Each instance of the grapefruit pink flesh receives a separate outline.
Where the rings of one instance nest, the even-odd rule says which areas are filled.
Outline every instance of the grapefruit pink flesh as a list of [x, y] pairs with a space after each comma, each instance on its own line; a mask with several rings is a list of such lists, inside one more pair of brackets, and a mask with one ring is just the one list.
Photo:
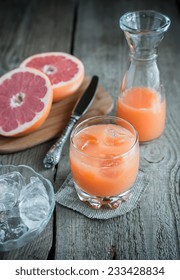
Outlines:
[[24, 60], [19, 67], [31, 67], [37, 69], [41, 71], [48, 76], [51, 82], [53, 89], [53, 101], [55, 102], [60, 100], [76, 92], [82, 83], [84, 79], [84, 65], [79, 59], [72, 55], [66, 53], [60, 52], [49, 52], [45, 53], [33, 55]]
[[52, 103], [52, 91], [51, 84], [47, 76], [39, 71], [31, 68], [23, 68], [25, 69], [18, 68], [7, 73], [0, 78], [0, 134], [6, 136], [19, 136], [24, 135], [33, 131], [37, 129], [44, 122], [48, 115], [50, 111]]

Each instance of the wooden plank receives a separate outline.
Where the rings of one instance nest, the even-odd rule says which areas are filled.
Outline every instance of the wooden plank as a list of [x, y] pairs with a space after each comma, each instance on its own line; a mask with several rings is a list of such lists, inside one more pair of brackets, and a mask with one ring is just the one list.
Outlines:
[[[142, 212], [145, 223], [145, 230], [149, 237], [147, 244], [150, 255], [155, 259], [180, 259], [180, 246], [179, 248], [180, 235], [179, 210], [180, 210], [179, 197], [179, 188], [177, 185], [178, 180], [180, 163], [179, 159], [180, 155], [179, 143], [180, 135], [180, 117], [178, 112], [180, 108], [179, 95], [179, 88], [178, 84], [180, 73], [179, 64], [178, 62], [180, 57], [179, 54], [180, 40], [179, 36], [180, 24], [180, 19], [176, 4], [169, 1], [163, 1], [160, 6], [161, 12], [167, 14], [172, 20], [170, 28], [162, 42], [159, 49], [159, 62], [161, 73], [161, 77], [164, 84], [167, 101], [167, 114], [166, 129], [163, 137], [156, 142], [152, 143], [147, 147], [146, 146], [142, 147], [141, 152], [143, 155], [141, 163], [142, 168], [149, 178], [149, 187], [144, 195], [144, 200], [142, 200], [142, 209], [146, 209], [149, 208], [149, 214], [146, 210]], [[159, 5], [155, 3], [155, 9], [159, 11]], [[149, 203], [145, 203], [147, 196]], [[150, 228], [150, 224], [154, 226]]]
[[[98, 74], [101, 81], [116, 100], [120, 81], [127, 66], [128, 56], [128, 47], [123, 34], [118, 27], [118, 19], [124, 12], [142, 9], [153, 9], [166, 14], [172, 18], [172, 25], [160, 47], [159, 54], [159, 61], [161, 68], [161, 74], [167, 94], [167, 121], [165, 133], [161, 138], [147, 145], [141, 146], [141, 159], [140, 170], [148, 181], [148, 186], [145, 190], [140, 202], [134, 210], [122, 216], [107, 221], [99, 220], [90, 220], [82, 215], [60, 206], [57, 207], [56, 259], [180, 259], [180, 225], [179, 214], [180, 206], [179, 201], [180, 151], [179, 147], [180, 129], [180, 120], [179, 113], [180, 109], [179, 94], [179, 78], [180, 74], [179, 63], [179, 55], [180, 41], [179, 37], [180, 21], [175, 1], [162, 1], [158, 0], [146, 1], [140, 0], [118, 1], [112, 0], [111, 2], [103, 0], [90, 1], [79, 1], [77, 26], [74, 49], [76, 55], [80, 57], [84, 63], [88, 74]], [[58, 172], [56, 181], [59, 186], [67, 174], [69, 165], [67, 155], [64, 154]]]
[[[70, 0], [63, 1], [53, 0], [52, 1], [46, 0], [34, 0], [30, 1], [24, 0], [16, 0], [12, 1], [9, 0], [0, 2], [0, 13], [1, 33], [0, 49], [2, 50], [0, 53], [0, 75], [11, 69], [18, 66], [22, 60], [26, 57], [35, 53], [50, 51], [64, 51], [69, 52], [71, 48], [71, 39], [73, 26], [74, 12], [74, 1]], [[53, 236], [53, 217], [51, 221], [39, 237], [31, 243], [24, 247], [18, 250], [14, 250], [0, 255], [0, 259], [47, 259], [52, 246]], [[41, 173], [44, 177], [49, 178], [53, 183], [56, 170], [45, 170], [42, 164], [42, 160], [46, 152], [52, 144], [52, 141], [22, 152], [6, 155], [0, 155], [0, 163], [5, 164], [26, 164], [32, 166], [37, 172]]]

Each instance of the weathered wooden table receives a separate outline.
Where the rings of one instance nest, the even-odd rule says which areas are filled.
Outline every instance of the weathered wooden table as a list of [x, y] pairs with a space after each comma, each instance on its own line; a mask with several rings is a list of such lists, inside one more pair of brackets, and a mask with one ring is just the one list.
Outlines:
[[[140, 169], [148, 179], [148, 186], [145, 190], [136, 208], [132, 211], [122, 216], [107, 220], [91, 220], [80, 214], [57, 204], [51, 220], [46, 228], [37, 239], [20, 249], [0, 254], [0, 259], [87, 259], [180, 259], [180, 114], [180, 98], [179, 94], [180, 82], [180, 70], [179, 66], [180, 56], [180, 19], [178, 5], [174, 0], [153, 0], [149, 1], [137, 0], [110, 0], [73, 0], [20, 0], [12, 1], [8, 0], [0, 2], [0, 75], [18, 66], [24, 58], [35, 53], [50, 51], [62, 51], [74, 54], [83, 61], [87, 75], [91, 76], [95, 74], [99, 75], [101, 83], [111, 95], [116, 103], [120, 81], [127, 66], [128, 56], [128, 48], [124, 35], [119, 27], [119, 18], [124, 12], [143, 9], [153, 9], [166, 14], [171, 18], [172, 23], [170, 28], [159, 48], [159, 65], [167, 96], [167, 119], [165, 133], [160, 139], [147, 145], [141, 146], [141, 156]], [[68, 158], [69, 144], [65, 146], [60, 164], [55, 171], [43, 169], [42, 160], [46, 152], [53, 142], [53, 140], [21, 152], [0, 155], [0, 164], [25, 164], [31, 166], [37, 171], [53, 182], [55, 190], [59, 188], [70, 171]], [[115, 105], [111, 115], [115, 114]]]

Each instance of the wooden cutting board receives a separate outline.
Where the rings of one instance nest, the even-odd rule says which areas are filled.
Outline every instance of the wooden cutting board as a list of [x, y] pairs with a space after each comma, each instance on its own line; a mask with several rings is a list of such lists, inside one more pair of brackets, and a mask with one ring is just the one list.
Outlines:
[[[24, 150], [45, 142], [51, 139], [56, 138], [60, 135], [61, 132], [68, 122], [73, 108], [76, 102], [79, 97], [84, 91], [90, 82], [90, 78], [86, 77], [82, 85], [76, 93], [68, 97], [63, 100], [53, 104], [51, 111], [48, 117], [44, 123], [39, 129], [32, 133], [28, 135], [21, 137], [6, 137], [0, 136], [0, 153], [3, 154], [11, 153]], [[96, 96], [92, 104], [87, 113], [83, 117], [83, 119], [92, 116], [102, 115], [110, 113], [113, 107], [113, 100], [111, 96], [107, 93], [103, 86], [99, 85], [96, 92]]]

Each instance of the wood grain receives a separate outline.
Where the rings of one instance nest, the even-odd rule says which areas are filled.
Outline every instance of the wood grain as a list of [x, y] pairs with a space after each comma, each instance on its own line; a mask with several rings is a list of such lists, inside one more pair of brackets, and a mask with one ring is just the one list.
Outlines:
[[[92, 221], [82, 215], [60, 206], [57, 207], [57, 214], [56, 259], [176, 259], [180, 259], [180, 221], [179, 217], [180, 209], [179, 173], [180, 167], [180, 151], [179, 147], [180, 137], [180, 125], [179, 79], [180, 74], [179, 63], [179, 57], [180, 39], [178, 35], [180, 28], [180, 19], [175, 1], [160, 1], [156, 0], [148, 1], [137, 0], [121, 1], [111, 1], [111, 7], [108, 1], [80, 1], [76, 35], [75, 54], [81, 55], [86, 67], [90, 73], [96, 68], [104, 85], [117, 102], [119, 83], [128, 65], [128, 47], [124, 35], [120, 30], [118, 24], [120, 15], [128, 11], [147, 9], [153, 9], [166, 14], [173, 20], [171, 26], [159, 48], [159, 63], [162, 79], [167, 93], [167, 120], [165, 133], [160, 139], [140, 147], [141, 156], [140, 169], [148, 180], [148, 185], [141, 198], [140, 202], [134, 210], [122, 216], [106, 221]], [[68, 162], [65, 166], [60, 164], [57, 175], [57, 179], [60, 183], [66, 178], [62, 176], [67, 174]], [[87, 52], [94, 56], [86, 56]], [[63, 162], [67, 161], [64, 154]], [[64, 173], [60, 172], [62, 168]]]
[[[11, 252], [0, 253], [0, 259], [76, 259], [116, 259], [120, 260], [143, 259], [180, 259], [180, 144], [180, 110], [179, 85], [180, 70], [179, 66], [180, 56], [180, 38], [179, 34], [180, 26], [180, 17], [175, 0], [153, 0], [149, 1], [139, 0], [110, 0], [74, 0], [31, 0], [14, 0], [12, 7], [10, 0], [0, 2], [0, 22], [1, 26], [0, 33], [1, 37], [0, 46], [0, 75], [16, 66], [27, 56], [44, 51], [61, 51], [72, 52], [83, 61], [87, 75], [91, 76], [95, 74], [100, 77], [100, 82], [106, 89], [116, 102], [118, 94], [119, 85], [128, 63], [128, 47], [123, 33], [119, 28], [119, 18], [124, 12], [143, 9], [153, 9], [168, 15], [172, 21], [170, 28], [160, 46], [158, 59], [161, 72], [161, 77], [166, 90], [167, 106], [167, 117], [165, 134], [159, 139], [140, 148], [141, 156], [140, 169], [148, 181], [148, 185], [144, 192], [138, 205], [134, 210], [122, 216], [107, 221], [97, 220], [91, 220], [76, 212], [61, 206], [57, 205], [54, 226], [52, 220], [42, 234], [33, 242], [27, 246]], [[16, 164], [27, 164], [31, 166], [54, 183], [55, 189], [59, 188], [69, 172], [69, 146], [68, 141], [64, 148], [58, 168], [53, 170], [43, 170], [42, 160], [47, 149], [52, 145], [53, 141], [50, 141], [18, 153], [0, 155], [0, 161], [3, 165], [7, 163]], [[111, 114], [115, 114], [115, 108]]]
[[[54, 0], [30, 0], [32, 1], [24, 0], [8, 0], [6, 1], [0, 1], [0, 26], [1, 24], [0, 35], [1, 38], [0, 43], [0, 75], [18, 66], [22, 60], [31, 55], [37, 53], [49, 51], [61, 51], [70, 52], [71, 46], [71, 40], [74, 18], [75, 0], [60, 1]], [[53, 242], [54, 226], [52, 217], [51, 221], [37, 239], [30, 243], [26, 246], [19, 249], [4, 253], [0, 253], [0, 259], [19, 259], [43, 260], [49, 258], [54, 258], [51, 253]], [[45, 170], [43, 167], [42, 160], [51, 143], [47, 142], [32, 148], [17, 153], [0, 155], [0, 160], [1, 164], [26, 164], [30, 166], [54, 183], [54, 178], [57, 170]]]
[[[83, 82], [81, 86], [76, 93], [70, 96], [59, 102], [53, 104], [49, 115], [47, 119], [44, 123], [39, 129], [32, 133], [22, 137], [4, 137], [0, 136], [0, 153], [11, 153], [24, 150], [35, 146], [57, 137], [59, 136], [61, 132], [68, 122], [73, 108], [75, 104], [78, 99], [83, 93], [87, 87], [90, 81], [90, 78], [86, 77]], [[102, 85], [98, 85], [95, 98], [91, 106], [85, 116], [84, 115], [82, 119], [98, 115], [102, 115], [110, 113], [113, 108], [113, 101], [112, 97], [108, 94]]]

